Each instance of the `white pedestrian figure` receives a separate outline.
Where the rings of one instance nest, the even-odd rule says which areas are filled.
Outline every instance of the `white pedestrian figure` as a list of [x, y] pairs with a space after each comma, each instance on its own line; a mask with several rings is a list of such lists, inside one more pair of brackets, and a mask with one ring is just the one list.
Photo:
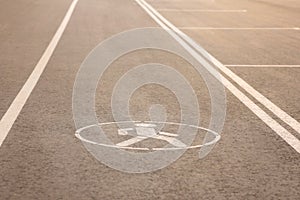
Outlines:
[[115, 145], [122, 147], [126, 147], [139, 142], [146, 139], [151, 138], [165, 141], [171, 144], [176, 147], [182, 148], [186, 147], [186, 144], [175, 138], [179, 135], [171, 133], [161, 131], [157, 132], [155, 129], [157, 126], [154, 124], [141, 123], [135, 124], [135, 128], [118, 129], [118, 134], [121, 135], [129, 135], [136, 136], [128, 140], [121, 142]]

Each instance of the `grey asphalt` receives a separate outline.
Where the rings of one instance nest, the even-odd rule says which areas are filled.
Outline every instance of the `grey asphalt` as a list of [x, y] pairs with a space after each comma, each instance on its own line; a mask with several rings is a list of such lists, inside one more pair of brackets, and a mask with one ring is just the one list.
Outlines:
[[[227, 90], [227, 114], [221, 140], [209, 155], [202, 160], [198, 160], [196, 151], [188, 151], [178, 160], [166, 168], [154, 172], [142, 174], [128, 174], [109, 168], [94, 158], [74, 135], [76, 129], [72, 117], [72, 92], [77, 71], [87, 55], [97, 44], [115, 34], [134, 28], [158, 26], [134, 0], [80, 0], [64, 33], [53, 55], [40, 79], [0, 149], [0, 199], [298, 199], [300, 195], [300, 155], [271, 129]], [[48, 0], [40, 1], [31, 0], [7, 1], [0, 0], [0, 117], [4, 114], [31, 72], [50, 41], [69, 7], [71, 1]], [[161, 11], [161, 14], [178, 27], [300, 27], [300, 2], [295, 0], [284, 1], [258, 0], [206, 0], [175, 0], [148, 0], [150, 4], [157, 9], [247, 9], [244, 13], [171, 12]], [[225, 65], [300, 65], [300, 39], [299, 30], [183, 30]], [[206, 124], [209, 113], [209, 98], [201, 77], [197, 77], [188, 64], [168, 54], [148, 50], [121, 58], [113, 64], [98, 88], [96, 105], [97, 113], [102, 120], [112, 120], [110, 109], [110, 94], [116, 80], [134, 64], [155, 61], [173, 66], [191, 80], [201, 104], [200, 109], [204, 115], [202, 123]], [[230, 67], [234, 72], [298, 121], [300, 120], [300, 84], [299, 80], [300, 68], [248, 67]], [[157, 103], [157, 97], [169, 109], [170, 119], [178, 119], [177, 104], [163, 88], [145, 88], [133, 98], [133, 115], [140, 115], [152, 102]], [[299, 138], [299, 133], [292, 130], [275, 116], [270, 115]]]

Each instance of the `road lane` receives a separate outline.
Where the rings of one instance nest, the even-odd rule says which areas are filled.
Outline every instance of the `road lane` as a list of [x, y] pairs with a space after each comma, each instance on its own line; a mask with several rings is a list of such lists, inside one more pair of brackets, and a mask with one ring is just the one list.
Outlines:
[[184, 30], [187, 34], [193, 38], [203, 46], [209, 52], [216, 56], [216, 58], [226, 65], [237, 65], [241, 64], [264, 65], [297, 65], [300, 61], [299, 54], [300, 52], [297, 44], [300, 38], [299, 31], [287, 30]]
[[74, 0], [70, 6], [63, 20], [49, 44], [38, 62], [34, 68], [32, 72], [15, 98], [6, 112], [1, 119], [0, 124], [0, 146], [1, 146], [6, 137], [14, 123], [17, 118], [30, 95], [33, 90], [38, 82], [40, 77], [47, 65], [56, 47], [59, 42], [70, 19], [78, 1], [79, 0]]
[[247, 67], [232, 67], [231, 70], [233, 71], [255, 88], [257, 88], [260, 92], [274, 103], [291, 115], [294, 118], [298, 121], [300, 121], [300, 113], [299, 96], [300, 92], [299, 87], [300, 68], [283, 68], [261, 67], [257, 68]]
[[40, 58], [56, 31], [71, 1], [61, 1], [55, 0], [53, 1], [20, 1], [16, 2], [12, 1], [1, 1], [0, 14], [0, 23], [2, 28], [0, 28], [0, 64], [1, 68], [0, 89], [0, 119], [2, 117], [25, 82], [31, 73], [34, 67]]
[[[208, 157], [200, 161], [196, 159], [197, 151], [189, 151], [178, 161], [166, 168], [153, 173], [135, 175], [122, 173], [105, 166], [91, 156], [74, 136], [75, 129], [72, 118], [71, 103], [73, 85], [77, 71], [81, 63], [90, 50], [100, 42], [114, 34], [132, 28], [150, 26], [157, 26], [140, 7], [130, 0], [104, 1], [89, 0], [80, 2], [61, 41], [40, 81], [0, 150], [0, 189], [2, 198], [19, 199], [47, 198], [52, 199], [178, 199], [261, 199], [284, 198], [295, 199], [299, 194], [299, 166], [300, 156], [248, 109], [228, 92], [228, 106], [226, 122], [222, 135], [222, 139]], [[185, 62], [175, 60], [171, 55], [160, 54], [161, 52], [139, 52], [131, 57], [118, 60], [107, 74], [107, 79], [103, 81], [98, 93], [97, 110], [106, 120], [111, 119], [109, 103], [109, 95], [103, 99], [99, 98], [101, 94], [107, 94], [114, 83], [112, 75], [117, 76], [137, 62], [146, 62], [153, 59], [173, 65], [194, 81], [193, 85], [200, 84], [197, 89], [197, 95], [203, 97], [203, 103], [209, 101], [208, 96], [201, 93], [203, 85]], [[137, 114], [160, 94], [167, 98], [167, 94], [149, 88], [142, 91], [139, 97], [133, 100], [133, 113]], [[168, 106], [176, 109], [176, 103], [170, 99]], [[178, 113], [172, 110], [171, 114], [176, 117]], [[138, 101], [142, 97], [145, 102]]]
[[227, 68], [219, 61], [210, 54], [193, 40], [166, 19], [152, 7], [148, 3], [143, 0], [136, 0], [142, 8], [165, 30], [179, 43], [193, 56], [196, 60], [202, 64], [209, 73], [215, 76], [218, 80], [220, 82], [246, 106], [251, 110], [264, 122], [271, 128], [279, 135], [291, 146], [299, 153], [300, 151], [300, 141], [294, 136], [280, 125], [279, 123], [274, 120], [230, 82], [223, 76], [216, 76], [217, 73], [213, 67], [208, 63], [210, 63], [231, 79], [260, 103], [268, 109], [283, 121], [293, 128], [295, 131], [300, 132], [300, 123], [298, 122], [261, 94], [250, 85]]
[[[251, 9], [241, 17], [239, 12], [236, 17], [232, 17], [233, 13], [231, 13], [228, 17], [227, 12], [222, 19], [219, 12], [214, 19], [211, 13], [206, 17], [200, 17], [198, 13], [188, 14], [186, 18], [178, 17], [173, 13], [169, 17], [171, 21], [175, 21], [185, 19], [185, 23], [192, 23], [199, 19], [204, 18], [208, 20], [199, 20], [196, 22], [209, 24], [214, 23], [219, 23], [226, 28], [218, 30], [219, 26], [212, 26], [208, 25], [207, 27], [212, 27], [211, 30], [194, 27], [189, 31], [189, 27], [182, 29], [187, 33], [221, 61], [226, 64], [226, 62], [239, 63], [256, 63], [259, 65], [263, 65], [263, 63], [278, 64], [299, 63], [299, 49], [296, 47], [299, 46], [298, 28], [290, 30], [277, 28], [268, 28], [271, 26], [261, 27], [261, 23], [269, 24], [268, 21], [272, 21], [272, 25], [279, 28], [284, 21], [294, 25], [299, 23], [294, 13], [287, 15], [282, 15], [289, 10], [285, 8], [265, 9], [267, 13], [261, 9], [265, 7], [263, 6], [255, 12], [255, 16], [250, 10], [256, 7], [258, 3], [252, 2]], [[282, 9], [286, 12], [280, 13], [282, 17], [278, 17], [276, 11]], [[254, 27], [253, 29], [245, 27], [245, 18], [247, 23], [251, 22], [250, 27]], [[247, 0], [240, 3], [245, 4], [247, 5]], [[237, 29], [232, 28], [232, 23], [234, 25]], [[284, 85], [284, 80], [279, 84]], [[161, 7], [156, 4], [157, 9]], [[271, 16], [267, 14], [274, 12]], [[261, 28], [261, 30], [254, 28], [256, 27]], [[257, 20], [257, 18], [261, 18], [263, 20]], [[294, 108], [295, 112], [299, 109]]]

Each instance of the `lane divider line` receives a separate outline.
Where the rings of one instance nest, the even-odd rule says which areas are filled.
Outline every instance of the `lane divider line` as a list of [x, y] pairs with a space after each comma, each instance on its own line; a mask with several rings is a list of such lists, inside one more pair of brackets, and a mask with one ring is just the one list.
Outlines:
[[[229, 74], [229, 77], [237, 79], [242, 86], [240, 86], [246, 90], [249, 90], [249, 87], [245, 88], [244, 84], [241, 84], [239, 79], [234, 74], [229, 72], [225, 66], [218, 61], [190, 38], [163, 17], [147, 3], [143, 0], [135, 0], [149, 15], [152, 19], [156, 22], [167, 32], [181, 45], [199, 62], [218, 80], [234, 95], [247, 107], [258, 117], [285, 141], [300, 154], [300, 141], [292, 134], [283, 127], [276, 121], [271, 117], [242, 92], [222, 75], [213, 67], [202, 57], [203, 56], [213, 64], [215, 65], [226, 74]], [[284, 116], [280, 115], [280, 117], [282, 118]], [[192, 48], [194, 46], [195, 50]], [[287, 121], [285, 117], [285, 121]]]
[[15, 98], [6, 112], [3, 116], [0, 122], [0, 148], [7, 136], [14, 123], [21, 111], [27, 100], [38, 82], [40, 77], [48, 63], [55, 49], [61, 38], [72, 15], [79, 0], [73, 0], [64, 18], [54, 36], [37, 64], [29, 77]]
[[[210, 54], [202, 47], [193, 40], [188, 36], [168, 21], [161, 15], [151, 7], [153, 12], [166, 24], [176, 33], [181, 36], [184, 40], [199, 52], [202, 56], [208, 60], [217, 67], [224, 73], [228, 76], [257, 100], [272, 112], [283, 121], [291, 127], [300, 134], [300, 123], [293, 118], [273, 103], [268, 99], [261, 94], [251, 86], [225, 66], [223, 64]], [[144, 0], [140, 0], [146, 3], [144, 4], [147, 4]], [[148, 6], [150, 6], [149, 3]]]
[[299, 31], [300, 29], [299, 27], [178, 27], [178, 29], [185, 30], [294, 30]]
[[215, 12], [232, 13], [244, 13], [248, 11], [244, 9], [242, 10], [229, 10], [213, 9], [165, 9], [161, 8], [163, 9], [157, 9], [157, 11], [168, 12]]
[[223, 66], [230, 67], [249, 67], [253, 68], [251, 67], [256, 68], [299, 68], [300, 66], [300, 65], [225, 65]]

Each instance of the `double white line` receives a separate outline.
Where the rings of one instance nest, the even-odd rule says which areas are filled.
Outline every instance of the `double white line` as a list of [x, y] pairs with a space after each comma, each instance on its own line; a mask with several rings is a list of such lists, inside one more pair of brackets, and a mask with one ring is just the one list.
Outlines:
[[227, 79], [223, 76], [218, 73], [218, 72], [213, 66], [217, 67], [221, 71], [233, 80], [237, 84], [246, 91], [254, 98], [268, 109], [279, 118], [291, 127], [300, 134], [300, 123], [293, 118], [257, 91], [251, 86], [226, 67], [220, 62], [184, 33], [181, 31], [167, 20], [151, 6], [143, 0], [135, 0], [149, 15], [153, 20], [157, 23], [166, 31], [181, 45], [199, 62], [218, 80], [234, 95], [247, 107], [258, 117], [274, 131], [284, 140], [300, 154], [300, 141], [292, 134], [283, 127], [276, 121], [258, 106]]

